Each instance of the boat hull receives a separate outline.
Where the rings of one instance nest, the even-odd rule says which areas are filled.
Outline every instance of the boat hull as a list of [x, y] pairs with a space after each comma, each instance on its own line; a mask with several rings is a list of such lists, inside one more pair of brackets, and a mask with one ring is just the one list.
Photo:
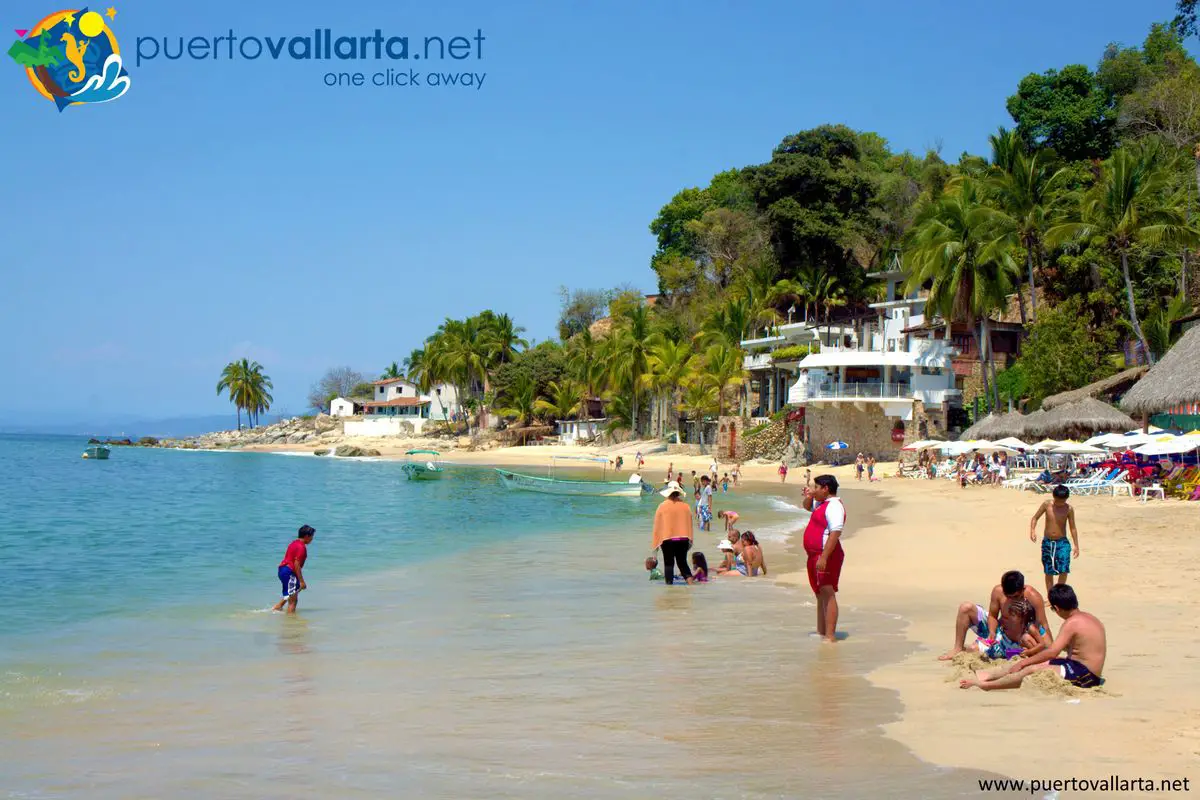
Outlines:
[[86, 449], [82, 456], [84, 459], [95, 460], [106, 460], [109, 458], [110, 450], [106, 447], [90, 447]]
[[402, 469], [409, 480], [429, 480], [440, 479], [444, 474], [444, 470], [440, 468], [430, 469], [426, 464], [403, 464]]
[[644, 484], [638, 483], [603, 481], [569, 480], [532, 476], [500, 469], [496, 469], [502, 483], [506, 488], [550, 494], [567, 495], [622, 497], [640, 497], [645, 493]]

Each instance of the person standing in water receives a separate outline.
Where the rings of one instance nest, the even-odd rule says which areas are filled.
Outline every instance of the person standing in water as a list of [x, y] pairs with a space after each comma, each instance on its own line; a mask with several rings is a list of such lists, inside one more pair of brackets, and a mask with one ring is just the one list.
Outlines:
[[835, 642], [839, 609], [836, 596], [844, 555], [840, 540], [845, 525], [846, 513], [842, 501], [837, 497], [838, 483], [833, 475], [820, 475], [815, 478], [813, 487], [804, 489], [803, 508], [812, 513], [803, 534], [803, 546], [807, 555], [807, 570], [810, 586], [817, 600], [817, 633], [827, 642]]
[[282, 597], [272, 610], [281, 611], [287, 604], [287, 613], [294, 614], [297, 608], [299, 592], [308, 588], [303, 576], [303, 567], [307, 558], [307, 547], [314, 539], [315, 531], [310, 525], [303, 525], [299, 530], [296, 538], [288, 545], [283, 559], [278, 568], [278, 576], [282, 586]]
[[[1051, 499], [1042, 503], [1030, 521], [1030, 542], [1036, 542], [1036, 525], [1040, 517], [1045, 516], [1044, 532], [1041, 549], [1047, 595], [1057, 579], [1059, 585], [1067, 583], [1072, 555], [1077, 558], [1080, 554], [1077, 529], [1073, 509], [1067, 501], [1070, 492], [1067, 486], [1059, 485], [1054, 488]], [[1068, 525], [1074, 545], [1074, 553], [1067, 539]]]
[[687, 561], [687, 555], [693, 540], [693, 517], [691, 509], [683, 499], [683, 488], [676, 482], [671, 482], [660, 494], [667, 499], [657, 508], [654, 519], [652, 534], [652, 550], [662, 549], [664, 579], [665, 585], [672, 585], [674, 578], [674, 571], [677, 566], [681, 575], [688, 583], [692, 583], [692, 576]]

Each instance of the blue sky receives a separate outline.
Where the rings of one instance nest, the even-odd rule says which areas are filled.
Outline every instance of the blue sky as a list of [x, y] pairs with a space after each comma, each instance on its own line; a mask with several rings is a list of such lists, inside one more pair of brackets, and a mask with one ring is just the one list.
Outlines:
[[[675, 192], [728, 168], [763, 162], [784, 135], [830, 121], [879, 132], [897, 149], [984, 152], [987, 135], [1009, 121], [1003, 103], [1024, 74], [1076, 62], [1094, 66], [1108, 41], [1139, 45], [1151, 22], [1171, 18], [1174, 3], [1082, 0], [1011, 7], [1008, 13], [960, 2], [540, 2], [209, 2], [192, 4], [110, 0], [119, 12], [112, 26], [129, 57], [137, 37], [301, 36], [317, 26], [356, 36], [381, 29], [412, 38], [484, 34], [481, 61], [409, 63], [412, 69], [487, 73], [483, 87], [324, 87], [329, 62], [153, 60], [137, 66], [127, 57], [132, 89], [113, 104], [56, 111], [5, 57], [0, 79], [7, 192], [0, 195], [0, 365], [6, 378], [0, 413], [27, 421], [221, 413], [230, 407], [214, 393], [221, 366], [242, 355], [262, 361], [275, 382], [276, 408], [300, 414], [308, 387], [329, 366], [344, 364], [373, 373], [407, 354], [447, 316], [463, 316], [488, 307], [511, 314], [538, 340], [553, 337], [560, 285], [596, 288], [628, 283], [653, 292], [649, 222]], [[3, 13], [6, 29], [28, 28], [58, 5], [9, 0]], [[365, 61], [368, 76], [389, 65]]]

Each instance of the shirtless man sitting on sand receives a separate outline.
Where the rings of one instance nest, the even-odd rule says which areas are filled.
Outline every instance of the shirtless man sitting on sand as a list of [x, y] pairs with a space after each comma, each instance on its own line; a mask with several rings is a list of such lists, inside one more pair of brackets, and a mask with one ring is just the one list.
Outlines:
[[1045, 604], [1041, 595], [1032, 587], [1026, 585], [1022, 572], [1014, 570], [1004, 573], [1001, 583], [993, 588], [986, 613], [980, 605], [967, 601], [960, 605], [956, 618], [956, 636], [954, 648], [938, 657], [942, 661], [950, 660], [964, 649], [963, 644], [968, 631], [973, 631], [987, 646], [986, 655], [990, 658], [1005, 658], [1009, 649], [1025, 649], [1021, 644], [1021, 638], [1026, 632], [1026, 626], [1019, 610], [1010, 608], [1014, 600], [1023, 599], [1034, 607], [1036, 614], [1036, 624], [1050, 637], [1052, 633], [1045, 612]]
[[[978, 672], [974, 678], [963, 679], [960, 683], [961, 689], [976, 686], [986, 691], [1019, 687], [1024, 678], [1036, 671], [1056, 668], [1060, 677], [1078, 688], [1093, 688], [1102, 684], [1101, 677], [1106, 658], [1106, 632], [1102, 623], [1093, 615], [1079, 609], [1076, 595], [1070, 585], [1060, 584], [1052, 587], [1049, 593], [1049, 602], [1055, 613], [1065, 621], [1059, 634], [1049, 648], [1029, 658], [1019, 658], [995, 673]], [[1067, 650], [1070, 657], [1064, 658], [1054, 657]]]

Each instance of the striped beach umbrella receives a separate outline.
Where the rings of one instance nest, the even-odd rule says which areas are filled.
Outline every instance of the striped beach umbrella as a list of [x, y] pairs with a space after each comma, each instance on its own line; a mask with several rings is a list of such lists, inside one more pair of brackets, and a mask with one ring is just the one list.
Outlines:
[[842, 441], [837, 441], [826, 444], [826, 448], [830, 450], [837, 450], [848, 449], [848, 444]]

